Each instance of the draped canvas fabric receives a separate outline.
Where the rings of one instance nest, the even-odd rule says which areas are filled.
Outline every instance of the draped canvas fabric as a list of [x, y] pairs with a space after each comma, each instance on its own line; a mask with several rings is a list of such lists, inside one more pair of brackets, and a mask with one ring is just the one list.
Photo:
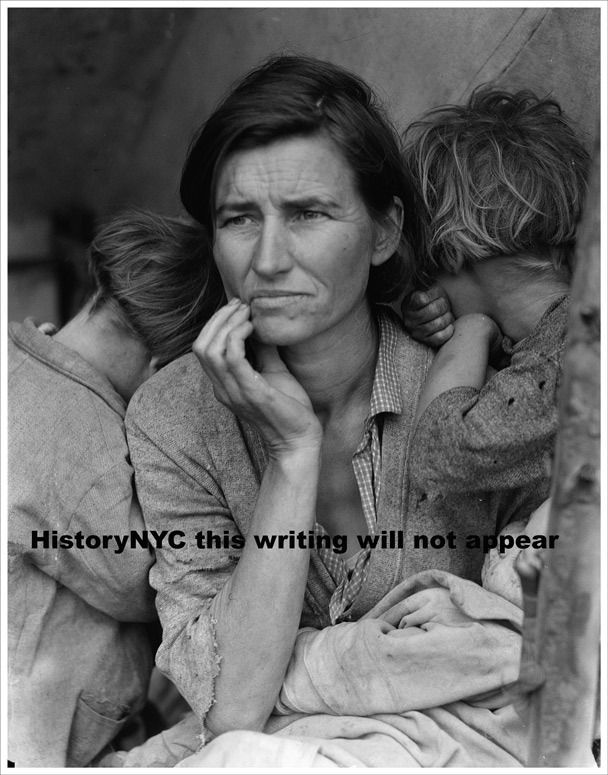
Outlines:
[[400, 132], [427, 110], [439, 104], [461, 102], [481, 83], [491, 82], [509, 89], [529, 89], [555, 98], [580, 128], [590, 149], [598, 126], [600, 101], [600, 9], [592, 8], [499, 7], [491, 2], [485, 7], [411, 7], [273, 8], [200, 9], [195, 12], [149, 104], [148, 118], [131, 145], [120, 150], [129, 160], [123, 175], [115, 175], [109, 184], [118, 193], [162, 208], [175, 207], [179, 176], [186, 149], [196, 128], [210, 113], [233, 82], [272, 53], [302, 53], [332, 61], [357, 73], [374, 88]]

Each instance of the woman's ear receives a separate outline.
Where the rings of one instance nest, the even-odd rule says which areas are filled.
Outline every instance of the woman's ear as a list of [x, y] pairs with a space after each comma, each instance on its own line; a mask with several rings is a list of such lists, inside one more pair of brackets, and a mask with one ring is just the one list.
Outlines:
[[390, 258], [394, 254], [398, 247], [401, 239], [404, 215], [403, 205], [399, 197], [394, 196], [392, 205], [380, 221], [375, 223], [375, 233], [376, 237], [371, 262], [372, 266], [379, 266]]

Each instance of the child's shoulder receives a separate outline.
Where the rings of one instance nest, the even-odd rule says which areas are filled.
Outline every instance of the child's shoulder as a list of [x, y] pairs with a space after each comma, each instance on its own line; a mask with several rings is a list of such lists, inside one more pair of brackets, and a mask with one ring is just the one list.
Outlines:
[[540, 319], [531, 334], [523, 339], [512, 347], [507, 343], [504, 350], [511, 356], [531, 351], [539, 352], [545, 355], [550, 355], [561, 352], [564, 348], [568, 326], [569, 308], [569, 296], [565, 295], [551, 303]]

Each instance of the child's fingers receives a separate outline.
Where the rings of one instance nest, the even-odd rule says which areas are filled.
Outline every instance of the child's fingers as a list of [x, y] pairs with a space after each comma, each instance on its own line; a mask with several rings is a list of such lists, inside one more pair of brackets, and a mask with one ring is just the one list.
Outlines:
[[407, 311], [412, 314], [420, 309], [425, 307], [429, 302], [429, 299], [424, 291], [414, 291], [403, 298], [402, 305], [404, 312]]
[[402, 304], [402, 317], [406, 328], [412, 337], [421, 342], [433, 347], [439, 347], [452, 337], [454, 330], [454, 319], [448, 297], [440, 286], [434, 286], [424, 291], [416, 291], [405, 298]]
[[447, 312], [445, 313], [427, 321], [428, 322], [420, 322], [416, 327], [417, 335], [427, 337], [431, 336], [447, 328], [453, 324], [454, 320], [453, 316], [451, 312]]
[[446, 298], [445, 292], [441, 286], [435, 284], [424, 290], [415, 290], [406, 297], [406, 301], [411, 309], [414, 310], [424, 307], [436, 300], [442, 298]]
[[451, 324], [441, 330], [425, 338], [424, 343], [434, 348], [439, 348], [451, 338], [454, 332], [454, 325]]
[[411, 336], [418, 341], [435, 348], [439, 348], [451, 338], [454, 332], [454, 324], [450, 322], [440, 329], [435, 331], [431, 328], [423, 329], [420, 327], [411, 327], [408, 329]]
[[422, 323], [431, 321], [447, 313], [451, 313], [451, 308], [448, 300], [444, 295], [423, 305], [418, 304], [414, 305], [410, 304], [407, 297], [402, 304], [402, 312], [404, 319], [410, 320], [417, 323]]

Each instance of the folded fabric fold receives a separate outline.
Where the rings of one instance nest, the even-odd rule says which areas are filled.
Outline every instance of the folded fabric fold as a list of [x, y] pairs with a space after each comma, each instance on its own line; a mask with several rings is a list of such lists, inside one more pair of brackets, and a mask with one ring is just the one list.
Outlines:
[[[520, 609], [498, 595], [444, 571], [429, 570], [415, 575], [395, 588], [361, 620], [318, 630], [308, 628], [300, 631], [275, 711], [281, 714], [294, 712], [368, 716], [379, 713], [399, 713], [436, 707], [457, 701], [480, 702], [485, 708], [503, 707], [508, 700], [504, 692], [518, 677], [521, 638], [518, 632], [523, 617]], [[439, 609], [435, 618], [422, 627], [399, 627], [391, 622], [407, 619], [407, 601], [420, 591], [439, 587], [448, 591], [450, 601], [461, 614], [459, 625], [443, 624], [444, 613]]]

